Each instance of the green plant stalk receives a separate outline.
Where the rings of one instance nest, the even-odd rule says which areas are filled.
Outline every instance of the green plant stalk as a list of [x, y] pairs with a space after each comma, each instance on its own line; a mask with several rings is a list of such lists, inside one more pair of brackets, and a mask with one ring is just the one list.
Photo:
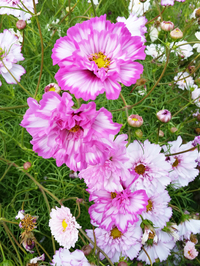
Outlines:
[[94, 16], [96, 17], [97, 16], [96, 11], [93, 0], [91, 0], [92, 7], [94, 12]]
[[[158, 15], [154, 18], [149, 21], [144, 25], [146, 25], [152, 22], [158, 18], [159, 16], [160, 18], [160, 14]], [[163, 14], [166, 8], [165, 6], [164, 8], [161, 12], [161, 14]]]
[[[34, 98], [36, 98], [40, 83], [43, 69], [44, 57], [44, 50], [43, 39], [40, 25], [38, 17], [36, 16], [36, 20], [39, 32], [41, 44], [41, 63], [40, 72], [37, 85], [34, 96]], [[37, 15], [36, 4], [35, 5], [35, 0], [33, 0], [34, 11], [36, 15]]]
[[3, 221], [3, 225], [6, 232], [12, 244], [13, 248], [14, 248], [18, 258], [21, 266], [23, 266], [23, 264], [20, 256], [14, 243], [10, 235], [8, 229], [7, 231], [7, 227], [5, 223]]
[[0, 180], [0, 182], [1, 182], [9, 170], [11, 168], [12, 164], [10, 165], [9, 166], [4, 173]]
[[0, 241], [0, 249], [3, 257], [3, 261], [5, 261], [6, 260], [3, 249]]
[[144, 251], [148, 258], [150, 262], [150, 265], [153, 266], [151, 259], [149, 255], [143, 246], [142, 247], [143, 251]]
[[50, 260], [51, 262], [52, 260], [52, 259], [46, 250], [41, 246], [39, 242], [36, 241], [37, 245], [40, 247]]
[[23, 108], [28, 107], [27, 103], [26, 105], [22, 105], [9, 107], [0, 107], [0, 111], [6, 110], [10, 110]]
[[197, 147], [198, 146], [195, 146], [187, 150], [175, 153], [171, 154], [164, 155], [167, 156], [172, 156], [177, 155], [191, 151], [195, 150]]
[[[49, 202], [44, 191], [43, 190], [42, 188], [41, 191], [45, 200], [49, 213], [51, 212], [51, 208], [50, 207]], [[55, 241], [53, 235], [51, 234], [52, 244], [54, 253], [54, 255], [56, 250], [55, 245]]]

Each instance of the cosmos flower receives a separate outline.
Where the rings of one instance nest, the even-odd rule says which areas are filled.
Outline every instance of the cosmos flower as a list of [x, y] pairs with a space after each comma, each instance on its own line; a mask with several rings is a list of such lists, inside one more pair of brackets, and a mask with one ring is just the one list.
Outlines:
[[[197, 52], [200, 53], [200, 43], [196, 43], [198, 44], [194, 44], [193, 48], [197, 48]], [[200, 32], [199, 31], [195, 33], [196, 38], [199, 40], [200, 40]]]
[[85, 169], [89, 164], [92, 165], [100, 163], [104, 163], [106, 156], [107, 148], [107, 144], [101, 142], [103, 138], [107, 139], [110, 135], [114, 135], [119, 132], [121, 125], [112, 122], [112, 115], [104, 107], [97, 111], [94, 101], [87, 104], [82, 104], [79, 109], [73, 109], [72, 107], [74, 104], [70, 95], [66, 92], [62, 94], [62, 97], [52, 90], [50, 92], [43, 94], [43, 98], [40, 102], [40, 105], [34, 98], [28, 98], [29, 109], [27, 110], [21, 123], [21, 126], [25, 127], [34, 139], [30, 142], [33, 144], [33, 150], [44, 158], [50, 158], [52, 157], [56, 159], [57, 166], [61, 166], [64, 162], [71, 170], [75, 171]]
[[143, 189], [147, 191], [151, 190], [153, 191], [157, 190], [158, 193], [162, 192], [166, 186], [170, 183], [171, 179], [170, 180], [168, 172], [172, 169], [165, 160], [165, 155], [161, 153], [160, 154], [161, 148], [158, 144], [152, 144], [147, 140], [145, 140], [144, 143], [135, 140], [135, 141], [128, 146], [127, 150], [127, 154], [130, 160], [128, 161], [127, 166], [133, 177], [136, 175], [140, 175], [133, 184], [131, 179], [124, 182], [127, 187], [132, 182], [131, 188], [132, 190]]
[[123, 233], [125, 233], [127, 229], [129, 224], [133, 224], [139, 220], [138, 215], [142, 213], [146, 208], [147, 204], [147, 196], [144, 190], [138, 190], [132, 193], [128, 187], [122, 191], [118, 191], [108, 192], [104, 190], [100, 190], [92, 193], [90, 196], [89, 200], [95, 203], [89, 208], [89, 212], [91, 220], [96, 224], [108, 231], [114, 226]]
[[87, 259], [84, 255], [84, 253], [80, 250], [75, 250], [74, 252], [70, 252], [68, 249], [60, 248], [60, 249], [56, 251], [54, 256], [53, 257], [52, 263], [50, 263], [51, 265], [56, 266], [90, 266], [90, 264]]
[[138, 18], [136, 15], [130, 14], [130, 16], [126, 19], [123, 17], [119, 17], [117, 18], [117, 22], [121, 22], [125, 23], [126, 26], [129, 31], [130, 31], [132, 37], [133, 36], [140, 36], [143, 43], [145, 43], [146, 42], [145, 35], [144, 35], [147, 31], [147, 27], [146, 29], [145, 25], [147, 22], [148, 21], [145, 16], [142, 16]]
[[[172, 182], [175, 186], [177, 188], [184, 186], [187, 186], [189, 182], [193, 181], [198, 174], [200, 170], [196, 169], [197, 163], [196, 161], [198, 157], [198, 151], [197, 149], [187, 152], [170, 156], [167, 157], [167, 161], [172, 167], [172, 171], [170, 171], [169, 176], [171, 178]], [[190, 142], [186, 144], [182, 144], [182, 139], [179, 135], [176, 141], [168, 142], [168, 146], [163, 146], [163, 148], [166, 154], [172, 154], [181, 152], [193, 148], [192, 142]]]
[[162, 122], [166, 123], [170, 121], [171, 119], [171, 112], [166, 109], [162, 110], [159, 111], [159, 113], [158, 111], [156, 115], [158, 119]]
[[194, 81], [192, 77], [190, 76], [189, 75], [187, 72], [181, 72], [179, 73], [174, 77], [175, 83], [179, 86], [177, 87], [183, 90], [185, 89], [189, 90], [191, 86], [192, 87], [194, 85]]
[[[193, 56], [193, 47], [185, 41], [179, 41], [181, 42], [176, 42], [175, 46], [172, 47], [173, 49], [174, 47], [176, 48], [172, 50], [173, 53], [174, 51], [176, 55], [181, 57], [182, 59], [186, 59], [190, 57], [192, 54]], [[172, 44], [170, 45], [172, 46]]]
[[73, 217], [71, 213], [69, 208], [62, 206], [59, 209], [56, 205], [56, 209], [52, 209], [50, 213], [51, 220], [50, 218], [49, 223], [49, 224], [51, 231], [52, 234], [58, 243], [65, 248], [70, 249], [68, 248], [74, 247], [76, 242], [78, 239], [78, 229], [82, 227], [76, 222], [75, 217]]
[[200, 220], [196, 219], [188, 218], [189, 219], [185, 219], [185, 221], [181, 222], [178, 226], [179, 233], [180, 239], [181, 240], [186, 239], [190, 239], [190, 237], [191, 233], [195, 234], [200, 233]]
[[[32, 16], [25, 8], [25, 7], [33, 13], [34, 13], [33, 1], [31, 0], [21, 0], [23, 1], [17, 0], [14, 1], [10, 0], [0, 0], [0, 14], [3, 14], [12, 15], [22, 20], [29, 20]], [[38, 1], [39, 0], [35, 0], [36, 5]], [[18, 9], [20, 8], [24, 10], [22, 10]], [[22, 4], [23, 2], [23, 6]]]
[[158, 58], [158, 61], [161, 62], [165, 61], [166, 60], [165, 51], [164, 47], [162, 45], [158, 44], [150, 44], [150, 46], [147, 46], [145, 52], [148, 55], [152, 56], [154, 60], [155, 59]]
[[[132, 261], [136, 256], [137, 258], [138, 253], [140, 250], [142, 245], [141, 242], [142, 231], [138, 223], [135, 223], [135, 224], [128, 226], [127, 230], [123, 233], [116, 228], [118, 227], [113, 226], [110, 230], [106, 230], [101, 228], [97, 228], [94, 230], [96, 238], [97, 246], [101, 248], [108, 256], [111, 260], [114, 263], [119, 261], [120, 257], [127, 257], [131, 259]], [[88, 236], [94, 241], [93, 230], [86, 230]], [[105, 258], [104, 257], [100, 252], [100, 259], [101, 259]]]
[[[175, 1], [175, 0], [161, 0], [161, 5], [163, 6], [167, 6], [168, 5], [173, 6]], [[181, 2], [185, 2], [185, 0], [176, 0], [176, 1]]]
[[192, 241], [187, 241], [186, 245], [184, 247], [184, 254], [185, 258], [190, 259], [188, 260], [192, 260], [198, 256], [198, 253], [195, 247], [195, 243], [191, 242]]
[[144, 16], [142, 15], [149, 9], [150, 5], [150, 0], [148, 0], [143, 3], [141, 1], [137, 0], [131, 0], [129, 4], [129, 8], [130, 12], [134, 15], [140, 16]]
[[107, 157], [104, 164], [91, 165], [84, 169], [79, 173], [79, 178], [83, 178], [88, 187], [88, 191], [91, 193], [95, 191], [104, 189], [111, 192], [116, 190], [120, 191], [124, 190], [120, 181], [123, 180], [125, 181], [130, 176], [130, 172], [124, 164], [126, 162], [129, 160], [126, 154], [126, 147], [127, 141], [124, 141], [127, 139], [127, 135], [118, 135], [113, 142], [113, 136], [110, 141], [106, 142], [110, 147], [108, 150]]
[[191, 98], [195, 101], [194, 102], [198, 108], [199, 106], [200, 108], [200, 88], [198, 88], [198, 86], [194, 84], [192, 87], [194, 88], [194, 89], [191, 94]]
[[149, 33], [150, 38], [152, 42], [156, 41], [158, 38], [159, 33], [160, 29], [160, 27], [156, 28], [158, 27], [151, 26], [149, 29], [150, 32]]
[[133, 85], [143, 72], [143, 66], [139, 63], [134, 61], [138, 59], [145, 59], [145, 55], [144, 51], [145, 47], [138, 36], [131, 36], [131, 34], [126, 27], [124, 23], [118, 22], [115, 24], [106, 21], [106, 14], [100, 17], [96, 17], [78, 24], [68, 29], [67, 36], [58, 39], [52, 51], [53, 65], [58, 64], [60, 68], [55, 76], [58, 83], [62, 90], [69, 90], [77, 98], [81, 98], [86, 101], [91, 99], [95, 100], [97, 95], [106, 92], [106, 97], [113, 100], [118, 98], [121, 90], [120, 82], [127, 86]]
[[[0, 65], [0, 73], [8, 84], [17, 84], [17, 83], [14, 78], [13, 78], [9, 72], [10, 71], [14, 77], [15, 77], [18, 82], [20, 81], [22, 75], [26, 73], [25, 69], [20, 65], [16, 63], [25, 59], [24, 58], [21, 53], [21, 46], [19, 45], [18, 38], [8, 30], [4, 30], [3, 33], [0, 33], [0, 58], [1, 56]], [[0, 87], [2, 84], [0, 80], [0, 82]]]

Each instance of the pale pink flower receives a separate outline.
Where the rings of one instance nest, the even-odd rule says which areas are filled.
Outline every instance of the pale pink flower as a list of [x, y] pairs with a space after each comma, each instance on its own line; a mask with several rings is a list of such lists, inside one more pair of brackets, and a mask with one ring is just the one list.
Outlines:
[[170, 21], [162, 21], [161, 24], [161, 29], [165, 31], [169, 31], [174, 29], [174, 24]]
[[70, 252], [68, 249], [60, 248], [60, 249], [56, 251], [54, 256], [53, 257], [52, 263], [50, 263], [51, 265], [56, 266], [90, 266], [90, 264], [84, 254], [81, 250], [75, 250], [74, 252]]
[[75, 217], [73, 217], [71, 213], [69, 208], [62, 206], [59, 209], [56, 205], [56, 209], [52, 209], [50, 213], [51, 220], [50, 218], [49, 223], [49, 224], [51, 231], [52, 234], [58, 243], [65, 248], [70, 249], [68, 248], [74, 247], [78, 239], [78, 229], [82, 227], [76, 222]]
[[185, 221], [180, 223], [178, 226], [178, 227], [179, 232], [180, 240], [186, 239], [190, 239], [190, 237], [191, 233], [195, 234], [200, 233], [200, 220], [192, 219], [185, 219]]
[[[0, 14], [3, 14], [12, 15], [22, 20], [29, 20], [32, 16], [24, 7], [25, 5], [28, 10], [30, 10], [33, 14], [34, 12], [33, 1], [31, 0], [10, 0], [0, 0]], [[35, 0], [36, 5], [38, 1], [39, 0]], [[24, 6], [22, 5], [23, 2]], [[21, 10], [22, 9], [24, 10]]]
[[36, 257], [30, 260], [30, 263], [35, 264], [37, 264], [38, 261], [44, 261], [45, 259], [45, 254], [40, 255], [42, 256]]
[[189, 241], [187, 241], [186, 245], [184, 247], [184, 255], [187, 259], [192, 260], [198, 256], [198, 253], [195, 247], [195, 244], [193, 242]]
[[[131, 189], [135, 190], [136, 189], [144, 189], [147, 191], [153, 191], [157, 190], [158, 193], [162, 192], [166, 186], [170, 183], [171, 179], [170, 180], [168, 172], [172, 169], [165, 160], [165, 156], [162, 152], [160, 154], [161, 148], [158, 144], [152, 144], [147, 140], [145, 140], [144, 143], [135, 140], [135, 141], [128, 146], [127, 150], [127, 154], [130, 160], [126, 164], [135, 179], [135, 175], [139, 175], [138, 179], [131, 185]], [[125, 183], [127, 187], [133, 180], [128, 180]]]
[[170, 46], [173, 49], [172, 52], [175, 52], [176, 55], [181, 57], [182, 59], [186, 59], [190, 57], [192, 54], [193, 56], [193, 47], [185, 41], [179, 41], [181, 42], [176, 42], [176, 43], [174, 46], [172, 42]]
[[131, 34], [124, 23], [118, 22], [114, 24], [106, 20], [106, 15], [103, 16], [92, 18], [68, 29], [67, 36], [58, 39], [52, 51], [53, 65], [58, 64], [60, 68], [56, 74], [55, 77], [62, 90], [68, 90], [78, 98], [83, 98], [85, 101], [90, 100], [95, 100], [98, 95], [106, 92], [106, 97], [113, 100], [118, 98], [121, 90], [120, 82], [127, 86], [133, 85], [143, 72], [143, 66], [134, 60], [141, 59], [145, 59], [144, 46], [139, 36], [131, 36]]
[[177, 39], [181, 39], [183, 36], [183, 32], [178, 28], [176, 28], [170, 32], [170, 34], [171, 38], [176, 40]]
[[[170, 178], [171, 178], [172, 182], [175, 186], [177, 188], [184, 186], [187, 186], [189, 182], [193, 181], [195, 178], [199, 173], [198, 169], [196, 169], [197, 163], [196, 161], [198, 157], [198, 151], [197, 149], [187, 152], [170, 156], [167, 157], [167, 162], [171, 165], [172, 169], [169, 174]], [[193, 148], [192, 142], [190, 142], [186, 144], [182, 144], [182, 139], [179, 135], [176, 141], [168, 142], [168, 146], [163, 146], [163, 148], [166, 154], [172, 154], [181, 152]]]
[[132, 37], [133, 36], [140, 36], [143, 43], [146, 42], [145, 35], [146, 31], [147, 33], [147, 27], [146, 29], [145, 25], [147, 22], [148, 21], [145, 16], [142, 16], [138, 18], [136, 15], [130, 14], [130, 16], [126, 19], [123, 17], [118, 17], [117, 20], [118, 22], [122, 22], [125, 23], [126, 26], [129, 31], [130, 31]]
[[179, 86], [177, 87], [183, 90], [185, 89], [189, 90], [191, 86], [192, 87], [194, 85], [194, 81], [192, 77], [186, 72], [182, 73], [184, 72], [181, 72], [177, 74], [174, 78], [174, 80], [176, 81], [175, 83]]
[[88, 187], [88, 191], [91, 193], [95, 191], [104, 189], [111, 192], [116, 190], [117, 191], [122, 191], [123, 189], [122, 185], [120, 181], [125, 180], [130, 177], [130, 172], [124, 164], [126, 162], [129, 160], [126, 154], [126, 147], [127, 141], [124, 141], [128, 138], [126, 134], [117, 136], [113, 142], [113, 138], [106, 142], [110, 147], [108, 150], [107, 157], [103, 164], [90, 165], [85, 169], [83, 169], [79, 174], [79, 178], [83, 178]]
[[[167, 6], [168, 5], [173, 6], [175, 1], [175, 0], [161, 0], [161, 5], [163, 6]], [[185, 0], [176, 0], [176, 1], [181, 2], [185, 2]]]
[[[111, 260], [114, 263], [119, 261], [120, 257], [127, 257], [131, 259], [132, 261], [136, 256], [137, 258], [138, 253], [140, 250], [142, 245], [141, 242], [142, 230], [137, 222], [135, 224], [128, 226], [127, 230], [123, 233], [116, 228], [118, 227], [113, 226], [110, 230], [106, 230], [101, 228], [97, 228], [95, 229], [95, 233], [97, 244], [97, 246], [101, 248], [108, 256]], [[93, 230], [86, 230], [88, 236], [94, 241]], [[100, 252], [100, 259], [101, 259], [105, 258], [104, 257]]]
[[97, 111], [94, 101], [87, 104], [82, 104], [79, 109], [73, 109], [72, 107], [74, 104], [70, 95], [66, 92], [62, 94], [62, 98], [57, 92], [50, 91], [50, 92], [43, 94], [43, 99], [38, 103], [34, 98], [28, 98], [29, 109], [27, 110], [21, 123], [21, 126], [25, 127], [34, 139], [30, 142], [33, 144], [33, 150], [44, 158], [50, 158], [52, 157], [56, 159], [57, 166], [61, 166], [64, 162], [72, 171], [79, 171], [86, 168], [89, 165], [94, 165], [100, 163], [104, 163], [107, 153], [107, 144], [103, 143], [103, 138], [108, 139], [110, 135], [113, 136], [119, 132], [121, 125], [112, 122], [112, 114], [103, 108]]
[[133, 224], [139, 220], [138, 215], [142, 213], [146, 209], [147, 201], [147, 196], [144, 190], [138, 190], [132, 193], [128, 187], [122, 191], [118, 191], [108, 192], [104, 190], [100, 190], [92, 193], [90, 196], [89, 200], [95, 203], [89, 208], [89, 212], [91, 220], [96, 224], [108, 231], [115, 225], [122, 233], [125, 233], [127, 229], [129, 224]]
[[140, 127], [143, 123], [143, 118], [141, 116], [132, 114], [132, 115], [129, 116], [127, 120], [129, 125], [133, 127]]
[[[8, 84], [17, 84], [17, 83], [14, 78], [13, 78], [9, 72], [10, 71], [14, 77], [15, 77], [18, 82], [20, 81], [22, 75], [26, 73], [25, 69], [20, 65], [16, 63], [25, 59], [21, 53], [21, 47], [18, 43], [18, 38], [8, 30], [4, 30], [3, 33], [0, 33], [0, 73]], [[0, 87], [2, 84], [0, 80], [0, 82]]]
[[166, 123], [170, 121], [171, 119], [171, 112], [165, 109], [164, 110], [160, 110], [159, 113], [158, 111], [156, 115], [159, 120], [164, 123]]

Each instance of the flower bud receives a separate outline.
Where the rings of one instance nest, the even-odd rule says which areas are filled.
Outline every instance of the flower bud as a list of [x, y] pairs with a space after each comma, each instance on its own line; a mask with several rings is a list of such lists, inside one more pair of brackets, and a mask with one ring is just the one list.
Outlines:
[[32, 166], [30, 162], [25, 162], [23, 166], [24, 170], [29, 170], [27, 169], [31, 168], [31, 166]]
[[127, 120], [129, 125], [133, 127], [139, 127], [143, 124], [143, 120], [141, 116], [137, 115], [133, 115], [133, 114], [129, 116]]
[[159, 137], [164, 137], [164, 132], [161, 130], [159, 130]]
[[137, 80], [136, 85], [139, 86], [144, 85], [147, 81], [147, 80], [143, 78], [139, 78], [141, 79]]
[[44, 88], [45, 93], [49, 92], [50, 91], [56, 91], [54, 92], [59, 93], [61, 90], [59, 86], [55, 83], [51, 83]]
[[139, 0], [141, 3], [145, 3], [147, 1], [145, 0]]
[[172, 39], [179, 39], [183, 37], [183, 35], [182, 31], [178, 28], [174, 29], [174, 30], [170, 32], [170, 35]]
[[195, 70], [195, 66], [189, 66], [188, 69], [190, 74], [194, 72]]
[[135, 132], [135, 134], [138, 138], [142, 138], [143, 136], [143, 132], [139, 129], [138, 128]]
[[200, 128], [195, 128], [194, 130], [197, 135], [199, 135], [200, 133]]
[[196, 235], [192, 234], [190, 236], [190, 241], [194, 243], [195, 244], [199, 243], [198, 242]]
[[200, 18], [200, 8], [198, 8], [195, 13], [196, 18]]
[[138, 262], [137, 266], [142, 266], [144, 265], [140, 262]]
[[117, 266], [128, 266], [128, 264], [126, 262], [122, 261], [120, 262], [119, 262]]
[[200, 114], [198, 114], [197, 117], [197, 121], [200, 121]]
[[174, 29], [174, 24], [170, 21], [162, 21], [161, 24], [161, 29], [165, 31], [170, 31]]
[[171, 119], [171, 112], [165, 109], [166, 110], [160, 110], [159, 113], [158, 111], [156, 115], [159, 120], [164, 123], [166, 123], [170, 121]]
[[84, 254], [86, 256], [90, 254], [92, 250], [92, 247], [90, 245], [86, 245], [84, 246], [83, 246], [81, 250]]
[[26, 22], [23, 20], [18, 20], [16, 24], [16, 27], [20, 30], [24, 29], [26, 26]]
[[171, 133], [175, 133], [178, 129], [175, 127], [173, 127], [170, 129]]

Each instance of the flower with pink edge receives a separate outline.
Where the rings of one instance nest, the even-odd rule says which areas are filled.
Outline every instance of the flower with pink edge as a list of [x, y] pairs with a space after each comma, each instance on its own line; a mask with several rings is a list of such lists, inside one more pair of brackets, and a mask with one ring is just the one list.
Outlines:
[[170, 21], [162, 21], [160, 27], [161, 25], [161, 29], [165, 31], [170, 31], [174, 29], [174, 24]]
[[195, 243], [191, 242], [192, 241], [187, 241], [186, 245], [184, 247], [184, 254], [185, 258], [190, 259], [188, 260], [192, 260], [198, 256], [198, 253], [195, 247]]
[[170, 121], [171, 119], [171, 112], [165, 109], [166, 110], [160, 110], [159, 113], [158, 111], [156, 115], [159, 120], [164, 123], [166, 123]]
[[168, 5], [173, 6], [175, 1], [181, 2], [185, 2], [185, 0], [161, 0], [161, 5], [164, 6], [170, 6]]
[[140, 127], [143, 123], [143, 118], [141, 116], [132, 114], [133, 115], [130, 115], [127, 119], [129, 125], [133, 127]]

